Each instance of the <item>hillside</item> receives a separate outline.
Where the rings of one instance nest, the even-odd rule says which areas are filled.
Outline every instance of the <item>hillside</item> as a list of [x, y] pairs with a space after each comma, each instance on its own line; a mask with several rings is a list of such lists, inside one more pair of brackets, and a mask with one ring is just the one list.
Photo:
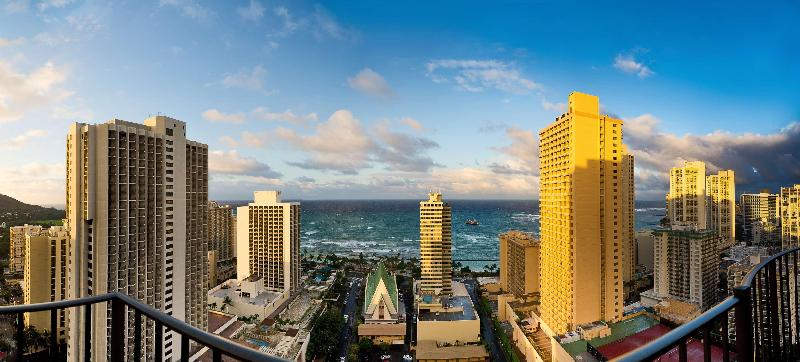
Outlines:
[[[52, 208], [47, 208], [35, 205], [27, 204], [6, 195], [0, 194], [0, 225], [5, 224], [7, 227], [26, 224], [38, 224], [47, 226], [60, 224], [60, 220], [65, 217], [65, 211]], [[0, 228], [0, 259], [4, 259], [8, 257], [9, 243], [9, 232], [7, 228]]]

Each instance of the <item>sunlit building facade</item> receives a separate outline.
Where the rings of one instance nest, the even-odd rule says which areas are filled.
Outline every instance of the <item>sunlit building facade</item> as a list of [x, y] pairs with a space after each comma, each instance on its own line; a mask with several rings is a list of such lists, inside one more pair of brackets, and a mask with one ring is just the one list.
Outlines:
[[[29, 228], [24, 235], [24, 244], [25, 248], [23, 282], [23, 304], [29, 304], [62, 300], [66, 299], [67, 271], [69, 256], [68, 244], [70, 235], [64, 226], [53, 226], [48, 229], [36, 228]], [[24, 314], [25, 325], [33, 327], [40, 331], [51, 329], [50, 311], [43, 311]], [[56, 318], [57, 336], [61, 340], [66, 338], [66, 310], [58, 310]]]
[[675, 167], [670, 170], [670, 183], [669, 192], [666, 197], [667, 211], [667, 216], [671, 225], [693, 225], [699, 229], [704, 230], [709, 228], [707, 205], [705, 163], [700, 161], [686, 161], [682, 167]]
[[244, 280], [250, 277], [263, 278], [264, 287], [270, 291], [293, 293], [299, 289], [300, 269], [300, 202], [282, 202], [280, 191], [255, 191], [254, 196], [254, 202], [237, 208], [237, 229], [236, 233], [237, 261], [237, 279]]
[[35, 233], [39, 233], [42, 231], [42, 227], [38, 225], [30, 225], [27, 224], [19, 226], [13, 226], [9, 228], [9, 253], [10, 251], [8, 267], [10, 273], [18, 273], [23, 272], [25, 260], [25, 250], [26, 246], [25, 239], [25, 234]]
[[233, 259], [235, 238], [235, 226], [233, 213], [233, 209], [228, 205], [221, 205], [214, 201], [211, 201], [208, 206], [208, 231], [209, 249], [208, 254], [209, 288], [213, 287], [226, 280], [235, 277], [236, 267]]
[[633, 239], [630, 213], [634, 212], [631, 201], [632, 180], [630, 169], [632, 160], [626, 158], [627, 153], [623, 138], [622, 121], [600, 113], [598, 97], [573, 91], [569, 96], [568, 111], [540, 132], [539, 144], [541, 236], [541, 317], [555, 333], [563, 333], [583, 324], [600, 320], [615, 321], [622, 317], [623, 305], [623, 272], [626, 243]]
[[708, 195], [707, 199], [710, 218], [709, 223], [709, 227], [714, 230], [722, 237], [721, 248], [726, 248], [735, 244], [735, 228], [736, 204], [735, 179], [733, 170], [721, 170], [715, 175], [710, 175], [706, 177], [706, 188]]
[[501, 288], [504, 292], [508, 292], [518, 295], [530, 294], [539, 292], [539, 264], [540, 248], [539, 241], [532, 234], [514, 230], [499, 235], [500, 283]]
[[420, 201], [420, 256], [421, 278], [420, 291], [426, 294], [443, 295], [452, 294], [452, 271], [451, 267], [452, 261], [452, 230], [451, 209], [449, 204], [443, 201], [442, 194], [430, 192], [428, 201]]
[[[67, 226], [70, 231], [70, 264], [67, 296], [71, 299], [119, 291], [180, 320], [202, 329], [207, 328], [207, 254], [208, 154], [207, 145], [186, 139], [186, 123], [164, 116], [147, 118], [142, 125], [115, 119], [95, 125], [77, 123], [72, 125], [67, 140]], [[102, 303], [93, 306], [91, 320], [92, 339], [88, 341], [93, 361], [106, 361], [110, 352], [110, 304]], [[155, 324], [148, 319], [143, 325], [142, 355], [147, 360], [176, 360], [180, 358], [180, 337], [173, 331], [164, 331], [162, 356], [155, 356]], [[76, 316], [69, 319], [68, 359], [74, 361], [87, 359], [84, 336], [84, 308], [69, 311]], [[129, 313], [125, 331], [126, 338], [132, 338], [134, 331], [133, 314]], [[127, 360], [133, 359], [134, 344], [124, 346]]]
[[800, 184], [796, 184], [791, 187], [782, 187], [780, 191], [781, 237], [783, 249], [800, 247]]
[[750, 241], [753, 245], [770, 246], [775, 246], [780, 245], [781, 236], [780, 223], [780, 195], [765, 192], [754, 194], [742, 194], [740, 197], [740, 202], [742, 217], [742, 229], [746, 240]]
[[660, 298], [673, 298], [694, 304], [702, 310], [709, 308], [716, 303], [716, 295], [718, 280], [719, 265], [718, 248], [724, 237], [718, 235], [715, 230], [699, 230], [692, 227], [684, 229], [657, 229], [652, 232], [655, 237], [654, 280], [654, 293]]

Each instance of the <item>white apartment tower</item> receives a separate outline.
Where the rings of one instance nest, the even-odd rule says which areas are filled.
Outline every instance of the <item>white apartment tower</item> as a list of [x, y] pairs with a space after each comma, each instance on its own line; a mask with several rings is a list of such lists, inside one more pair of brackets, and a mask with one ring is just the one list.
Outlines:
[[[69, 299], [119, 291], [201, 329], [207, 328], [207, 254], [208, 154], [207, 145], [186, 139], [186, 123], [164, 116], [147, 118], [142, 125], [115, 119], [95, 125], [78, 123], [72, 124], [67, 141], [67, 225], [70, 231]], [[70, 318], [69, 327], [68, 360], [73, 361], [84, 360], [84, 345], [89, 342], [93, 361], [108, 360], [110, 327], [110, 304], [93, 305], [91, 320], [92, 339], [84, 340], [84, 308], [75, 309], [76, 318]], [[163, 333], [163, 356], [154, 356], [154, 323], [149, 320], [143, 323], [142, 355], [147, 360], [176, 360], [180, 358], [179, 336], [172, 332]], [[129, 313], [125, 334], [131, 339], [134, 330], [133, 313]], [[125, 346], [126, 359], [133, 359], [133, 343]]]
[[254, 201], [246, 206], [238, 207], [236, 217], [237, 279], [242, 280], [251, 276], [258, 276], [263, 278], [265, 288], [275, 291], [292, 293], [298, 290], [299, 286], [300, 270], [299, 236], [300, 230], [300, 202], [281, 202], [281, 191], [255, 191], [254, 196]]

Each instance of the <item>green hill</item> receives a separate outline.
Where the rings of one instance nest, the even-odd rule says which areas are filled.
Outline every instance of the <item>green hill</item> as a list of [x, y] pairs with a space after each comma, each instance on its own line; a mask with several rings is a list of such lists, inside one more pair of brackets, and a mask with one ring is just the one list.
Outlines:
[[52, 208], [47, 208], [36, 205], [27, 204], [6, 195], [0, 194], [0, 225], [5, 224], [7, 228], [0, 228], [0, 259], [4, 259], [8, 258], [9, 246], [9, 234], [8, 227], [26, 224], [37, 224], [45, 226], [60, 225], [60, 220], [65, 217], [65, 211]]

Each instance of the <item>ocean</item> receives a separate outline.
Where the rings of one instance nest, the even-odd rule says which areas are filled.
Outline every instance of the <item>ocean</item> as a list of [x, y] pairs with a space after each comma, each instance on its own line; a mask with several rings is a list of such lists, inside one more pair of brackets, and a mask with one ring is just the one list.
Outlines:
[[[372, 254], [385, 255], [399, 255], [406, 258], [419, 256], [419, 200], [301, 200], [301, 250], [312, 254], [329, 253], [344, 255]], [[511, 230], [519, 230], [539, 234], [538, 202], [533, 200], [446, 200], [452, 207], [453, 233], [453, 259], [475, 270], [479, 270], [498, 259], [498, 234]], [[663, 201], [636, 201], [636, 230], [652, 229], [665, 214]], [[232, 205], [244, 205], [246, 201], [222, 201]], [[480, 225], [465, 225], [467, 219], [476, 219]]]

